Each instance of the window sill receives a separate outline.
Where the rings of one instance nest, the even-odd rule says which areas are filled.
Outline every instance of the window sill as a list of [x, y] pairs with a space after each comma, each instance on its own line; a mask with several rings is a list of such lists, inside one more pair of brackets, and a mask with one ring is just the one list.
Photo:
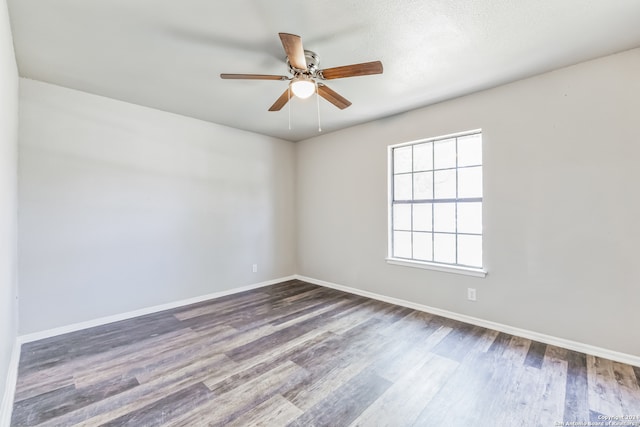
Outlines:
[[408, 260], [392, 258], [386, 258], [387, 263], [395, 265], [432, 270], [450, 273], [465, 275], [484, 278], [487, 274], [487, 271], [480, 269], [445, 265], [426, 262]]

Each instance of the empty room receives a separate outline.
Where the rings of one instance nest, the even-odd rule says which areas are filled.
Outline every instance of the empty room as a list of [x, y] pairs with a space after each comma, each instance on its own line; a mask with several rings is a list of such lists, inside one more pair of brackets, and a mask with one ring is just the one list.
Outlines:
[[0, 426], [640, 426], [640, 271], [637, 267], [640, 237], [640, 133], [640, 2], [636, 0], [451, 1], [332, 0], [317, 2], [242, 0], [233, 2], [157, 1], [1, 0], [0, 13]]

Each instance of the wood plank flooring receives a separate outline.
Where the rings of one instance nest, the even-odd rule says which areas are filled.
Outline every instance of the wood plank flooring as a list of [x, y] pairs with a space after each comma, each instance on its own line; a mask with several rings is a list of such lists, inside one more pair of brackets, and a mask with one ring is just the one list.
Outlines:
[[11, 426], [307, 426], [525, 426], [606, 425], [607, 417], [620, 417], [615, 425], [640, 426], [640, 368], [634, 367], [421, 312], [301, 282], [292, 281], [137, 318], [88, 329], [23, 345]]

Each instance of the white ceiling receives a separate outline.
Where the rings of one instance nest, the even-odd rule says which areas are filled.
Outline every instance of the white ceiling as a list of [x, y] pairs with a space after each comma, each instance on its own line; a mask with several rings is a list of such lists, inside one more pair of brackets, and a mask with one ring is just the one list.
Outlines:
[[202, 0], [8, 0], [20, 75], [67, 87], [293, 141], [318, 135], [316, 100], [291, 100], [291, 131], [287, 106], [279, 112], [266, 111], [288, 85], [282, 81], [220, 80], [219, 73], [288, 74], [278, 31], [301, 35], [305, 48], [320, 54], [320, 69], [381, 59], [385, 74], [328, 81], [327, 85], [354, 103], [342, 112], [321, 98], [320, 113], [324, 133], [394, 114], [600, 56], [640, 46], [640, 0], [324, 0], [320, 1], [250, 0], [218, 1]]

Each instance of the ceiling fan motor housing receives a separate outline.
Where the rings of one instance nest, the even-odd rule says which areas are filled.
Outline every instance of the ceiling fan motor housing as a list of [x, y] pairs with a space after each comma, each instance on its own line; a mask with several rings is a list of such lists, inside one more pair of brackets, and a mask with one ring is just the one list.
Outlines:
[[301, 74], [306, 74], [310, 76], [317, 77], [316, 72], [318, 69], [319, 61], [319, 57], [314, 51], [304, 50], [304, 53], [307, 66], [307, 70], [300, 70], [293, 67], [290, 63], [288, 57], [286, 61], [290, 71], [294, 76]]

